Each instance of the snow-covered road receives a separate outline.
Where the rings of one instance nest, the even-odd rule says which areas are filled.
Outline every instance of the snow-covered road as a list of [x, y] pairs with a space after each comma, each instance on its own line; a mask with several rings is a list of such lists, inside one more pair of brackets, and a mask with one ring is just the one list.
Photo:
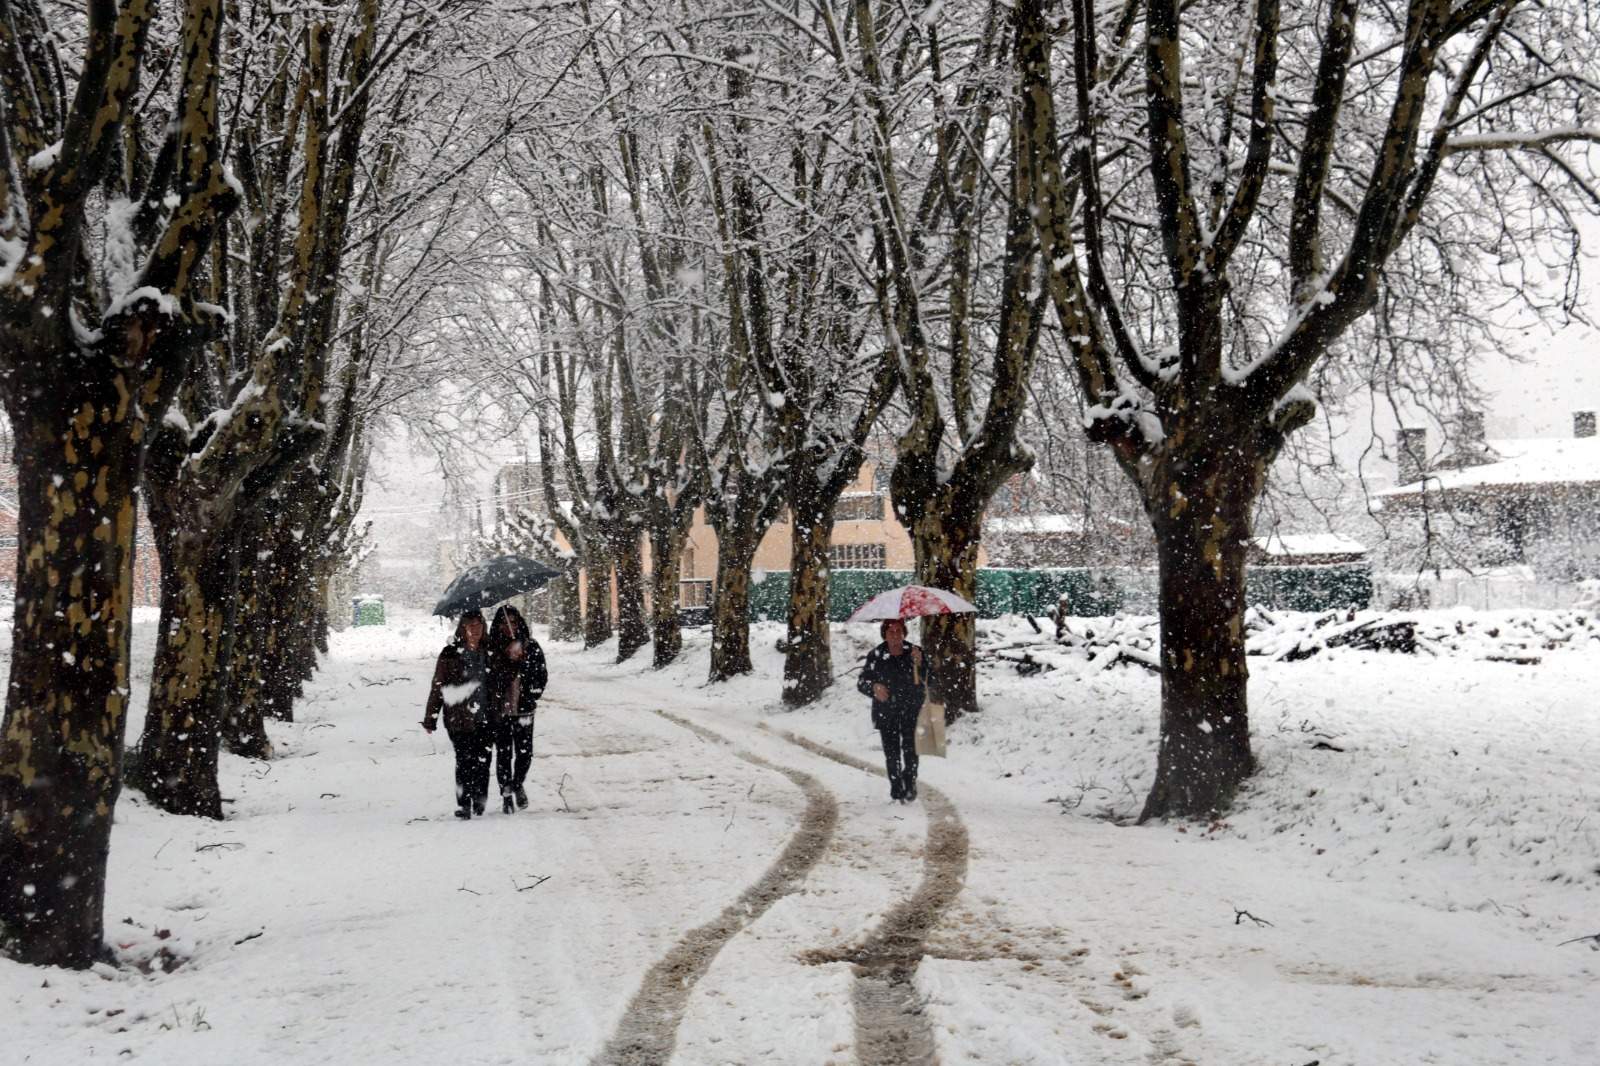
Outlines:
[[[166, 817], [125, 794], [113, 843], [108, 931], [126, 960], [182, 958], [173, 972], [47, 973], [0, 962], [0, 1042], [7, 1062], [322, 1063], [941, 1063], [1474, 1064], [1589, 1062], [1600, 1056], [1595, 952], [1554, 945], [1555, 931], [1586, 920], [1600, 931], [1594, 881], [1454, 864], [1451, 849], [1393, 855], [1381, 845], [1408, 828], [1391, 812], [1328, 834], [1342, 801], [1294, 816], [1311, 772], [1335, 798], [1353, 790], [1402, 804], [1408, 773], [1436, 792], [1471, 794], [1475, 770], [1446, 775], [1455, 760], [1414, 738], [1397, 770], [1388, 753], [1307, 764], [1265, 742], [1263, 786], [1234, 826], [1129, 829], [1042, 801], [1070, 790], [1033, 767], [1083, 728], [1103, 736], [1109, 766], [1121, 757], [1116, 718], [1149, 713], [1142, 679], [985, 678], [993, 697], [980, 727], [963, 727], [949, 761], [924, 760], [923, 803], [890, 805], [863, 709], [846, 684], [818, 709], [785, 714], [774, 704], [776, 658], [765, 652], [757, 677], [704, 688], [702, 648], [662, 673], [566, 645], [551, 646], [552, 686], [539, 715], [530, 811], [458, 823], [451, 815], [449, 742], [416, 727], [439, 631], [427, 622], [341, 633], [294, 726], [274, 729], [282, 757], [265, 766], [225, 759], [229, 820], [218, 824]], [[1546, 671], [1378, 677], [1366, 666], [1340, 691], [1336, 663], [1262, 672], [1258, 724], [1285, 695], [1358, 703], [1366, 685], [1414, 691], [1402, 710], [1422, 723], [1430, 702], [1519, 690], [1563, 722], [1566, 760], [1593, 757], [1600, 724], [1560, 711], [1584, 665], [1577, 662]], [[1049, 725], [1034, 703], [1071, 700], [1074, 715]], [[1590, 785], [1550, 786], [1568, 805]], [[1494, 740], [1508, 769], [1518, 738]]]

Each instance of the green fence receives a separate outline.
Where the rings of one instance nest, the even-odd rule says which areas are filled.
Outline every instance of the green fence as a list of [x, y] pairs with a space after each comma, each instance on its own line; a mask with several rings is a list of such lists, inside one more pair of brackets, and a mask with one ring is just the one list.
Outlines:
[[1312, 612], [1351, 607], [1367, 608], [1372, 601], [1373, 585], [1370, 567], [1363, 563], [1319, 566], [1252, 567], [1247, 573], [1247, 602], [1270, 609]]
[[[980, 618], [994, 618], [1007, 614], [1050, 616], [1065, 596], [1069, 613], [1078, 616], [1108, 616], [1119, 612], [1154, 613], [1156, 585], [1153, 571], [1117, 568], [1025, 569], [980, 568], [975, 599]], [[1253, 567], [1247, 573], [1247, 602], [1264, 608], [1306, 611], [1369, 606], [1372, 596], [1371, 570], [1363, 563], [1336, 566]], [[884, 590], [913, 582], [914, 576], [909, 570], [834, 570], [830, 577], [829, 619], [840, 622], [869, 598]], [[750, 609], [752, 620], [782, 621], [788, 617], [789, 573], [775, 570], [751, 582]]]

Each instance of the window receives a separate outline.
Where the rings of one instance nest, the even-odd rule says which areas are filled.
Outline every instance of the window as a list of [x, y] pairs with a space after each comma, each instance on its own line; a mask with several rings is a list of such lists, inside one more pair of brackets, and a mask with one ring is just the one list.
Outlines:
[[834, 569], [885, 569], [885, 544], [837, 544], [830, 547], [830, 566]]
[[854, 494], [840, 497], [834, 508], [835, 521], [881, 521], [883, 517], [883, 497], [876, 494]]

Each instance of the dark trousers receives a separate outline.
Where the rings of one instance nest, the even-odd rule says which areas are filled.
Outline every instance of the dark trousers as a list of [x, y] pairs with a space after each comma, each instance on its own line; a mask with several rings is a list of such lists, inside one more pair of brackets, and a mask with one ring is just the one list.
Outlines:
[[917, 777], [919, 761], [915, 746], [917, 715], [897, 715], [889, 719], [879, 730], [883, 746], [892, 799], [906, 798], [914, 793]]
[[486, 803], [493, 737], [488, 729], [451, 732], [449, 736], [455, 755], [455, 792], [458, 805], [464, 807], [473, 804], [481, 807]]
[[523, 786], [531, 764], [533, 749], [533, 723], [530, 715], [527, 725], [521, 725], [517, 717], [505, 717], [499, 721], [495, 735], [495, 773], [501, 794], [505, 795]]

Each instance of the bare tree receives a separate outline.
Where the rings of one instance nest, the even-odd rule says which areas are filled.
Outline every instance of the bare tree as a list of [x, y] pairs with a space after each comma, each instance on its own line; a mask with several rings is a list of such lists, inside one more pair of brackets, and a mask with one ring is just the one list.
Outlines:
[[[861, 228], [860, 195], [866, 179], [859, 152], [839, 150], [840, 132], [816, 116], [804, 128], [785, 123], [759, 128], [755, 71], [744, 64], [757, 54], [738, 52], [725, 64], [731, 129], [726, 133], [727, 187], [714, 190], [714, 199], [737, 254], [728, 259], [729, 286], [736, 286], [743, 335], [733, 342], [746, 347], [773, 430], [792, 527], [783, 700], [793, 706], [817, 699], [833, 680], [828, 616], [830, 552], [836, 502], [860, 471], [867, 439], [893, 392], [896, 381], [891, 351], [866, 347], [868, 307], [849, 238]], [[825, 85], [813, 85], [797, 99], [779, 97], [779, 116], [819, 104]], [[757, 157], [782, 160], [787, 173], [769, 174]], [[791, 69], [805, 59], [805, 48], [782, 60]], [[843, 123], [845, 115], [831, 114], [826, 119]]]
[[[987, 155], [996, 119], [1004, 117], [1010, 68], [1003, 13], [995, 3], [972, 29], [952, 27], [948, 37], [920, 20], [879, 17], [869, 0], [857, 0], [855, 10], [863, 96], [875, 119], [872, 142], [879, 299], [885, 334], [894, 353], [909, 417], [901, 435], [890, 487], [896, 513], [911, 531], [918, 581], [974, 597], [983, 518], [991, 499], [1011, 478], [1032, 468], [1033, 456], [1020, 439], [1043, 313], [1037, 240], [1032, 220], [1031, 173], [1022, 158], [1024, 130], [1001, 135], [1011, 151], [1009, 187], [998, 187]], [[977, 708], [973, 616], [926, 618], [923, 633], [933, 665], [932, 686], [952, 719]], [[914, 124], [895, 114], [906, 92], [882, 57], [891, 51], [899, 57], [895, 68], [910, 68], [905, 55], [925, 52], [933, 91], [932, 141], [916, 167], [902, 163], [901, 127]], [[996, 200], [1001, 206], [1000, 253], [992, 263], [986, 252], [986, 206]], [[964, 30], [976, 45], [952, 50], [947, 39], [962, 40]], [[993, 351], [984, 360], [977, 347], [990, 337]], [[961, 63], [960, 75], [946, 65]]]
[[[1055, 120], [1053, 29], [1040, 0], [1017, 6], [1018, 53], [1037, 222], [1050, 275], [1049, 292], [1089, 403], [1090, 436], [1110, 447], [1140, 494], [1158, 541], [1162, 645], [1162, 729], [1157, 774], [1142, 816], [1205, 815], [1222, 807], [1255, 766], [1249, 735], [1243, 629], [1245, 553], [1253, 507], [1284, 444], [1317, 410], [1306, 380], [1393, 286], [1415, 293], [1435, 235], [1451, 231], [1450, 207], [1476, 195], [1493, 217], [1480, 231], [1481, 251], [1509, 248], [1514, 234], [1569, 235], [1576, 204], [1600, 205], [1589, 157], [1563, 154], [1564, 145], [1600, 139], [1584, 117], [1595, 107], [1594, 57], [1564, 43], [1593, 37], [1584, 5], [1492, 0], [1417, 0], [1365, 10], [1358, 0], [1284, 11], [1277, 0], [1256, 0], [1243, 14], [1231, 4], [1128, 0], [1102, 20], [1091, 0], [1073, 0], [1068, 84], [1078, 120], [1064, 143]], [[1460, 291], [1435, 285], [1433, 311], [1448, 316]], [[1489, 277], [1482, 254], [1450, 269]]]

